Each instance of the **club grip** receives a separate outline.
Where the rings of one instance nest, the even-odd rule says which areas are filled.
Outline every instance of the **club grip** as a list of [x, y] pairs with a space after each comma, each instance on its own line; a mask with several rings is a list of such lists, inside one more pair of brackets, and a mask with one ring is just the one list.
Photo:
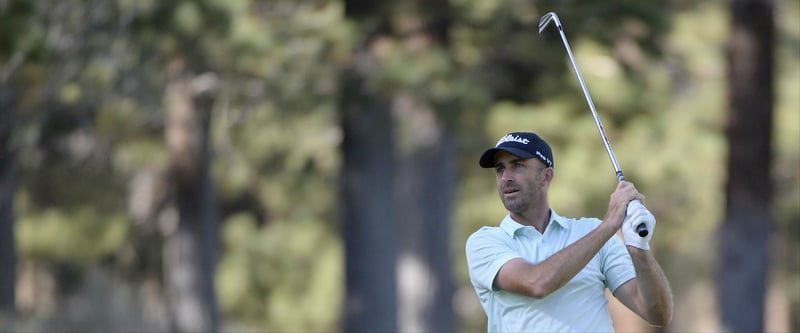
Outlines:
[[[636, 227], [636, 231], [639, 236], [642, 237], [646, 237], [649, 233], [647, 227], [643, 222]], [[625, 181], [626, 180], [622, 171], [617, 169], [616, 174], [619, 182]]]
[[[640, 224], [636, 226], [636, 233], [641, 237], [646, 237], [649, 233], [649, 231], [645, 223], [640, 223]], [[637, 203], [641, 205], [640, 201], [636, 199], [631, 202], [632, 203]], [[620, 177], [624, 177], [625, 176], [621, 176], [621, 172], [617, 175], [620, 175]]]
[[636, 231], [640, 237], [646, 237], [649, 233], [645, 224], [643, 223], [642, 223], [637, 226]]

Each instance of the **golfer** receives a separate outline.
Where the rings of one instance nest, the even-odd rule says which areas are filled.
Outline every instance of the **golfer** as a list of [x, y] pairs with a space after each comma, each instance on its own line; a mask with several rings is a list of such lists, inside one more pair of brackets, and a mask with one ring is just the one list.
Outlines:
[[[466, 254], [471, 282], [487, 315], [489, 332], [614, 332], [605, 296], [605, 287], [627, 307], [654, 326], [665, 326], [670, 322], [672, 314], [672, 294], [664, 273], [649, 250], [649, 242], [655, 228], [655, 218], [641, 203], [645, 198], [631, 182], [621, 181], [611, 195], [607, 213], [603, 219], [589, 218], [574, 219], [560, 216], [548, 205], [548, 190], [555, 174], [552, 150], [546, 142], [534, 133], [517, 132], [504, 135], [494, 147], [484, 152], [479, 161], [481, 168], [495, 168], [498, 193], [508, 213], [498, 226], [480, 228], [469, 237], [466, 243]], [[634, 229], [643, 222], [650, 233], [641, 238]], [[621, 229], [624, 240], [614, 236]]]

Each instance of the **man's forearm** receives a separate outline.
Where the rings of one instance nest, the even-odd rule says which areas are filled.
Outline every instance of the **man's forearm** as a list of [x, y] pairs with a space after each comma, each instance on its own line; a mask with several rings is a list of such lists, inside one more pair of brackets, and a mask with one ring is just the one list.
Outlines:
[[565, 248], [539, 264], [533, 267], [536, 273], [531, 275], [535, 276], [531, 282], [538, 286], [539, 291], [536, 296], [544, 297], [548, 294], [553, 292], [564, 285], [580, 272], [610, 238], [615, 235], [615, 229], [607, 224], [601, 224], [600, 226], [576, 242]]
[[652, 324], [658, 326], [666, 326], [670, 321], [672, 316], [673, 302], [671, 289], [664, 273], [650, 251], [640, 249], [632, 246], [628, 246], [634, 265], [636, 271], [638, 283], [638, 293], [640, 309], [646, 320]]

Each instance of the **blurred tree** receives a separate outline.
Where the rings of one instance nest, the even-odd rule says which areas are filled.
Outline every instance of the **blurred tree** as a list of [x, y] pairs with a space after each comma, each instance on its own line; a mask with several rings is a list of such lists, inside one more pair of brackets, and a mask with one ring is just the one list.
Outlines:
[[[164, 270], [167, 292], [170, 298], [174, 329], [178, 332], [217, 332], [219, 324], [219, 317], [214, 282], [218, 237], [218, 209], [210, 173], [210, 159], [209, 136], [212, 102], [209, 97], [211, 87], [202, 87], [203, 78], [195, 73], [204, 71], [202, 67], [185, 68], [185, 60], [182, 55], [176, 55], [170, 64], [170, 79], [166, 89], [166, 141], [171, 162], [170, 178], [174, 184], [174, 199], [177, 212], [177, 226], [165, 235], [164, 254]], [[198, 56], [202, 53], [189, 53]]]
[[[27, 107], [20, 117], [26, 126], [19, 129], [36, 135], [17, 135], [24, 148], [20, 156], [28, 156], [20, 170], [20, 196], [26, 197], [21, 210], [25, 220], [23, 231], [18, 233], [28, 261], [42, 261], [64, 269], [28, 275], [53, 275], [58, 293], [51, 295], [57, 308], [55, 320], [68, 320], [78, 327], [98, 327], [93, 317], [71, 311], [70, 298], [79, 298], [87, 274], [84, 268], [93, 265], [126, 273], [127, 282], [136, 285], [155, 269], [164, 274], [162, 282], [144, 303], [161, 303], [161, 287], [169, 291], [175, 331], [216, 331], [219, 322], [214, 287], [216, 243], [216, 208], [209, 172], [208, 133], [211, 105], [208, 76], [199, 76], [209, 70], [202, 61], [208, 53], [194, 45], [204, 45], [197, 36], [210, 37], [213, 33], [204, 34], [225, 25], [221, 15], [210, 14], [205, 2], [134, 3], [123, 1], [66, 1], [53, 4], [43, 1], [13, 1], [27, 3], [34, 11], [22, 35], [44, 45], [43, 64], [30, 63], [27, 72], [33, 78], [22, 96], [27, 98]], [[153, 256], [152, 249], [162, 249], [161, 242], [153, 245], [153, 237], [130, 237], [124, 208], [125, 196], [120, 195], [129, 176], [167, 167], [170, 162], [174, 165], [170, 196], [175, 214], [147, 212], [145, 219], [159, 218], [159, 230], [163, 231], [164, 252]], [[186, 67], [174, 66], [170, 78], [165, 75], [168, 62], [184, 55], [175, 49], [189, 54]], [[160, 154], [165, 150], [162, 137], [167, 130], [172, 161], [162, 163]], [[111, 310], [93, 304], [93, 315], [102, 316]], [[147, 251], [119, 255], [125, 246]], [[139, 321], [134, 310], [122, 319]], [[40, 276], [24, 281], [36, 288]], [[99, 325], [114, 325], [118, 317]], [[44, 311], [42, 304], [34, 303], [38, 310]]]
[[[451, 211], [455, 188], [456, 142], [451, 138], [445, 117], [452, 106], [451, 63], [448, 53], [450, 11], [447, 1], [401, 1], [380, 3], [348, 1], [346, 5], [347, 16], [357, 24], [364, 41], [351, 58], [350, 68], [345, 69], [343, 89], [344, 168], [343, 181], [346, 200], [358, 199], [343, 206], [348, 208], [358, 206], [344, 213], [343, 228], [348, 266], [348, 294], [345, 329], [373, 329], [385, 327], [371, 321], [369, 312], [353, 313], [350, 304], [361, 304], [359, 293], [366, 286], [379, 286], [392, 281], [375, 275], [376, 268], [372, 264], [373, 274], [367, 275], [354, 268], [369, 260], [362, 257], [366, 253], [384, 252], [385, 260], [397, 261], [383, 267], [381, 274], [396, 275], [397, 283], [384, 293], [397, 291], [396, 296], [375, 297], [374, 302], [398, 302], [384, 305], [385, 316], [397, 317], [397, 326], [384, 328], [405, 331], [452, 331], [455, 327], [452, 305], [453, 287], [450, 256], [450, 233]], [[373, 173], [382, 182], [393, 182], [384, 186], [376, 186], [374, 181], [366, 181], [360, 190], [356, 184]], [[386, 217], [367, 212], [378, 207]], [[368, 203], [364, 198], [383, 201], [379, 203]], [[354, 279], [379, 279], [373, 282], [362, 280], [353, 283]], [[367, 171], [365, 165], [373, 165], [375, 171]], [[361, 237], [373, 237], [369, 244]]]
[[24, 52], [19, 38], [10, 32], [21, 27], [20, 18], [27, 17], [29, 10], [28, 4], [20, 1], [0, 6], [0, 321], [4, 315], [14, 314], [15, 310], [15, 295], [17, 267], [16, 243], [14, 237], [14, 194], [16, 190], [16, 151], [12, 140], [17, 121], [15, 107], [17, 98], [16, 93], [12, 88], [10, 82], [13, 75], [24, 61]]
[[15, 122], [13, 94], [8, 87], [5, 77], [5, 68], [0, 68], [0, 316], [13, 313], [15, 308], [16, 266], [17, 261], [16, 254], [16, 244], [14, 234], [14, 224], [15, 220], [14, 207], [14, 195], [16, 186], [15, 161], [15, 151], [11, 140]]
[[456, 328], [452, 304], [455, 287], [452, 280], [451, 237], [452, 210], [456, 187], [456, 165], [458, 141], [452, 134], [452, 120], [447, 117], [453, 114], [452, 90], [454, 78], [449, 42], [451, 13], [448, 0], [396, 1], [392, 16], [392, 33], [395, 45], [389, 57], [396, 58], [386, 67], [395, 67], [399, 73], [390, 76], [399, 78], [399, 87], [392, 97], [392, 111], [397, 128], [398, 171], [396, 185], [397, 220], [399, 231], [399, 255], [397, 264], [399, 305], [399, 330], [407, 332], [451, 332]]
[[167, 78], [164, 95], [164, 131], [169, 164], [168, 176], [171, 184], [171, 198], [176, 214], [164, 232], [163, 267], [165, 288], [169, 303], [173, 329], [178, 332], [215, 332], [219, 329], [220, 321], [215, 282], [219, 232], [219, 205], [211, 172], [211, 144], [212, 112], [219, 85], [215, 65], [220, 66], [213, 61], [208, 47], [225, 47], [214, 45], [214, 40], [228, 30], [228, 22], [226, 12], [209, 1], [163, 3], [153, 15], [156, 26], [172, 45], [161, 50], [159, 59], [166, 70]]
[[343, 331], [349, 332], [372, 331], [398, 331], [397, 310], [397, 288], [395, 270], [397, 254], [397, 212], [394, 196], [396, 168], [394, 133], [389, 96], [373, 84], [380, 59], [376, 52], [387, 33], [388, 15], [385, 2], [377, 2], [358, 0], [346, 0], [345, 5], [345, 17], [358, 25], [361, 38], [342, 71], [340, 83], [340, 104], [343, 139], [341, 146], [343, 162], [341, 173], [341, 231], [344, 245], [346, 294], [343, 307]]
[[717, 294], [721, 308], [721, 320], [726, 330], [734, 332], [754, 332], [763, 330], [767, 274], [769, 266], [769, 239], [772, 228], [772, 179], [771, 175], [772, 149], [773, 97], [774, 2], [767, 0], [735, 0], [730, 3], [731, 27], [727, 57], [728, 67], [728, 121], [727, 128], [728, 150], [725, 216], [720, 228], [720, 264], [718, 274]]
[[24, 63], [27, 53], [34, 48], [30, 45], [31, 41], [13, 32], [24, 27], [32, 9], [29, 3], [25, 1], [14, 1], [3, 3], [0, 7], [0, 321], [4, 315], [16, 315], [16, 302], [17, 254], [14, 225], [16, 220], [14, 205], [14, 197], [17, 186], [17, 148], [13, 139], [18, 120], [17, 110], [19, 85], [12, 79]]

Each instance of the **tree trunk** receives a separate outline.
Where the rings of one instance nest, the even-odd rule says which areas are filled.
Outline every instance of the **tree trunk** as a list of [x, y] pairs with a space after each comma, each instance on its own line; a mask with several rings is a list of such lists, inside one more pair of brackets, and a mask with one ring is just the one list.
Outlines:
[[359, 73], [351, 70], [345, 72], [342, 111], [342, 125], [344, 130], [342, 184], [342, 232], [345, 250], [346, 297], [344, 307], [344, 332], [397, 332], [396, 282], [395, 271], [397, 234], [393, 193], [395, 169], [393, 135], [389, 104], [383, 97], [369, 94]]
[[15, 175], [15, 156], [11, 138], [15, 123], [12, 97], [12, 93], [4, 84], [0, 83], [0, 320], [5, 315], [14, 314], [15, 310], [16, 266], [16, 253], [14, 231], [15, 216], [14, 211]]
[[763, 330], [767, 273], [769, 268], [768, 242], [772, 225], [771, 203], [772, 189], [770, 173], [771, 161], [771, 140], [773, 115], [773, 40], [774, 36], [773, 1], [765, 0], [735, 0], [731, 2], [732, 26], [728, 54], [729, 96], [727, 134], [729, 147], [725, 218], [720, 230], [720, 267], [718, 279], [718, 298], [721, 309], [721, 321], [725, 328], [732, 332], [755, 332]]
[[[400, 239], [398, 268], [400, 332], [451, 332], [456, 330], [455, 319], [452, 303], [455, 287], [452, 281], [450, 247], [452, 211], [456, 185], [456, 143], [451, 138], [441, 114], [446, 114], [445, 105], [436, 105], [420, 93], [409, 90], [395, 95], [393, 110], [399, 130], [399, 141], [403, 143], [399, 149], [398, 194]], [[449, 6], [446, 0], [401, 1], [392, 12], [396, 22], [402, 22], [394, 33], [412, 52], [428, 53], [449, 47]]]
[[341, 119], [344, 136], [342, 144], [343, 160], [341, 183], [342, 199], [341, 224], [345, 256], [345, 297], [343, 309], [343, 332], [394, 332], [398, 331], [397, 312], [397, 290], [395, 265], [397, 254], [396, 213], [394, 185], [396, 171], [394, 150], [393, 127], [389, 98], [366, 83], [372, 74], [376, 60], [370, 52], [373, 34], [386, 22], [380, 11], [381, 3], [361, 0], [346, 0], [345, 11], [348, 18], [356, 21], [378, 17], [376, 27], [361, 33], [365, 40], [353, 51], [350, 64], [342, 71], [340, 98]]
[[[365, 40], [354, 54], [352, 68], [347, 71], [344, 97], [345, 159], [344, 177], [345, 205], [345, 239], [348, 264], [346, 317], [345, 330], [420, 331], [450, 332], [455, 330], [455, 320], [451, 302], [454, 290], [451, 273], [450, 242], [450, 218], [455, 185], [455, 151], [431, 102], [410, 90], [396, 89], [390, 92], [380, 91], [381, 87], [363, 85], [382, 60], [379, 47], [372, 47], [375, 41], [393, 40], [415, 52], [435, 52], [435, 48], [446, 47], [448, 42], [449, 12], [446, 0], [376, 2], [357, 0], [348, 0], [345, 7], [347, 17], [366, 24], [362, 27]], [[373, 259], [382, 265], [380, 269], [371, 264], [373, 270], [397, 275], [380, 277], [384, 294], [391, 289], [392, 294], [383, 296], [380, 305], [397, 325], [374, 326], [378, 322], [357, 327], [373, 315], [359, 311], [364, 285], [377, 282], [352, 280], [364, 273], [356, 267], [368, 262], [362, 256], [377, 250], [383, 258]], [[376, 233], [374, 248], [360, 247], [367, 233]], [[393, 135], [404, 144], [397, 148], [392, 139]], [[393, 152], [400, 154], [396, 169]], [[361, 190], [354, 180], [364, 183]], [[370, 143], [376, 146], [358, 147]], [[395, 251], [400, 251], [399, 261]], [[359, 207], [351, 207], [353, 201]], [[360, 230], [365, 227], [376, 230]]]
[[[450, 240], [450, 228], [452, 205], [456, 183], [455, 145], [436, 121], [432, 110], [417, 106], [402, 112], [402, 117], [426, 119], [430, 122], [420, 122], [408, 129], [414, 133], [406, 133], [420, 140], [416, 142], [417, 146], [401, 158], [398, 177], [398, 212], [401, 244], [398, 264], [400, 332], [455, 332], [455, 321], [452, 304], [454, 289], [451, 273]], [[408, 137], [404, 140], [413, 140]]]
[[216, 294], [214, 288], [215, 265], [217, 246], [217, 210], [213, 184], [210, 176], [209, 135], [211, 102], [195, 96], [197, 92], [193, 91], [186, 74], [177, 69], [166, 91], [167, 124], [166, 129], [166, 139], [171, 162], [171, 168], [174, 190], [173, 194], [177, 211], [176, 226], [166, 237], [164, 247], [164, 268], [166, 289], [173, 317], [173, 329], [178, 332], [216, 332], [219, 324]]

